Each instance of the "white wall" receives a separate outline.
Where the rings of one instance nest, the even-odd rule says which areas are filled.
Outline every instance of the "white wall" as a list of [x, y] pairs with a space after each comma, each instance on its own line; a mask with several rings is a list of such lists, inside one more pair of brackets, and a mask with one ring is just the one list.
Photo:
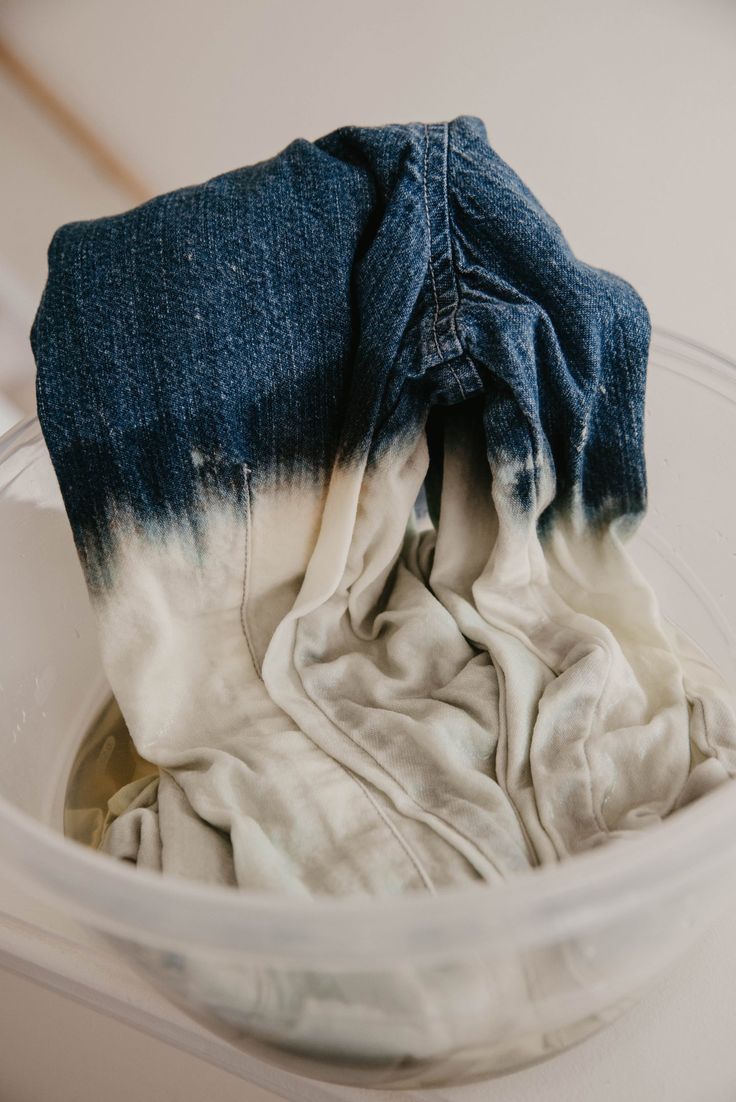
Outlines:
[[[563, 227], [580, 256], [629, 278], [646, 298], [655, 319], [736, 357], [736, 220], [732, 213], [736, 166], [733, 117], [736, 101], [736, 4], [728, 0], [455, 0], [355, 0], [125, 0], [7, 0], [0, 10], [0, 31], [156, 192], [186, 184], [275, 153], [295, 136], [315, 137], [343, 123], [446, 119], [463, 112], [483, 116], [493, 145], [520, 172]], [[96, 186], [51, 136], [24, 122], [17, 130], [0, 222], [0, 252], [23, 276], [33, 297], [39, 294], [45, 242], [59, 220], [119, 209], [122, 200], [99, 177]]]

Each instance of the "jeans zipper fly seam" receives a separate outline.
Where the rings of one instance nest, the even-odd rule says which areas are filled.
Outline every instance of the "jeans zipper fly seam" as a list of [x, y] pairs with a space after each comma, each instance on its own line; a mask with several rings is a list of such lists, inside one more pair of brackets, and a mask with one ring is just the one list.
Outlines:
[[[434, 306], [432, 322], [432, 339], [437, 355], [437, 364], [457, 358], [464, 352], [457, 330], [456, 317], [459, 301], [458, 285], [453, 262], [447, 193], [448, 127], [445, 123], [431, 126], [425, 124], [424, 175], [423, 183], [424, 203], [429, 243], [429, 270]], [[448, 364], [463, 397], [465, 392], [461, 380]]]

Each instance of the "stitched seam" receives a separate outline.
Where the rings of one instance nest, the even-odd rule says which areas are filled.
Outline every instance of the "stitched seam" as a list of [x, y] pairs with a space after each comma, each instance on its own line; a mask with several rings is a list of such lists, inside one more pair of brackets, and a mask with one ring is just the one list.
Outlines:
[[448, 195], [449, 157], [449, 126], [446, 122], [444, 129], [445, 140], [444, 145], [444, 153], [445, 159], [443, 185], [443, 197], [449, 247], [450, 264], [453, 276], [455, 295], [455, 299], [450, 321], [451, 326], [459, 346], [464, 349], [457, 326], [457, 314], [460, 300], [459, 279], [455, 259], [455, 253], [453, 245], [453, 236], [451, 230]]
[[459, 388], [462, 397], [465, 398], [467, 397], [466, 393], [460, 378], [451, 363], [447, 364]]
[[250, 469], [243, 465], [244, 479], [245, 519], [243, 573], [242, 593], [240, 611], [240, 623], [246, 643], [258, 677], [262, 680], [261, 666], [258, 660], [253, 642], [249, 625], [247, 611], [249, 595], [251, 520], [252, 515], [251, 504]]
[[381, 819], [404, 851], [417, 872], [424, 885], [431, 894], [436, 894], [436, 890], [430, 877], [419, 857], [413, 850], [385, 811], [376, 800], [359, 777], [350, 770], [346, 770], [356, 783]]
[[[446, 359], [440, 345], [438, 335], [438, 325], [440, 308], [434, 266], [432, 229], [428, 198], [428, 170], [429, 136], [428, 124], [424, 124], [425, 140], [423, 182], [424, 203], [429, 242], [429, 267], [434, 303], [434, 313], [432, 325], [433, 340], [441, 362]], [[450, 245], [450, 259], [455, 289], [455, 300], [451, 317], [451, 322], [458, 344], [462, 347], [456, 327], [456, 316], [459, 300], [457, 277], [452, 256], [452, 248], [449, 223], [449, 210], [447, 201], [448, 125], [444, 124], [443, 132], [444, 139], [443, 201], [447, 227], [448, 241]], [[461, 380], [451, 362], [447, 365], [459, 389], [462, 398], [466, 399], [467, 395]]]
[[428, 164], [429, 140], [428, 125], [424, 124], [425, 139], [423, 185], [423, 190], [425, 213], [427, 224], [429, 247], [429, 266], [434, 302], [434, 315], [432, 325], [432, 333], [438, 355], [442, 360], [443, 356], [438, 339], [437, 326], [439, 315], [439, 305], [435, 277], [433, 255], [433, 240], [428, 198]]

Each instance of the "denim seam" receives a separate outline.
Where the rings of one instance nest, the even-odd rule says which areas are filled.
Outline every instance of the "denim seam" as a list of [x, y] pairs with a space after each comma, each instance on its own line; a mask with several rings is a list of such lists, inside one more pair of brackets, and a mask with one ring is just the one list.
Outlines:
[[244, 501], [245, 523], [242, 592], [240, 610], [240, 623], [250, 656], [259, 679], [263, 680], [260, 662], [258, 660], [253, 642], [248, 619], [248, 609], [249, 587], [251, 555], [251, 532], [252, 522], [250, 468], [244, 464], [243, 468], [244, 478]]
[[439, 359], [443, 360], [443, 354], [439, 342], [437, 331], [437, 326], [439, 315], [439, 304], [434, 267], [433, 248], [433, 239], [429, 205], [428, 196], [428, 166], [429, 144], [429, 132], [428, 125], [424, 124], [424, 156], [423, 191], [425, 212], [427, 224], [429, 255], [429, 266], [434, 302], [434, 314], [432, 324], [432, 334]]
[[449, 126], [445, 122], [442, 126], [442, 166], [438, 181], [441, 191], [442, 214], [444, 218], [444, 234], [447, 240], [445, 261], [452, 278], [451, 304], [445, 295], [446, 304], [452, 306], [449, 320], [442, 325], [454, 334], [456, 348], [446, 351], [439, 332], [441, 306], [437, 280], [435, 250], [436, 236], [433, 232], [433, 223], [429, 200], [429, 126], [424, 124], [424, 162], [423, 185], [424, 204], [429, 246], [429, 269], [434, 301], [434, 311], [432, 325], [432, 336], [440, 363], [447, 366], [463, 399], [467, 397], [465, 388], [451, 361], [465, 352], [457, 330], [456, 317], [459, 304], [459, 286], [453, 256], [447, 189]]
[[445, 159], [443, 188], [444, 208], [447, 227], [449, 260], [452, 272], [455, 292], [454, 297], [454, 304], [450, 322], [459, 346], [465, 354], [465, 349], [457, 327], [457, 316], [460, 303], [460, 281], [456, 262], [454, 236], [451, 222], [448, 197], [449, 187], [449, 158], [450, 154], [449, 125], [445, 123]]

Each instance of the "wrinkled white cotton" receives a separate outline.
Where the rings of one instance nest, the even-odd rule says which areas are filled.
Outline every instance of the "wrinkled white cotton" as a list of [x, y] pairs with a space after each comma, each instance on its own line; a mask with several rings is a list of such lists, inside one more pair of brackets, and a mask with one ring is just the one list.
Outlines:
[[137, 748], [162, 774], [117, 795], [103, 843], [106, 852], [178, 875], [288, 894], [433, 891], [479, 878], [491, 882], [637, 832], [725, 780], [736, 771], [736, 718], [719, 676], [683, 647], [663, 620], [653, 592], [625, 548], [635, 517], [596, 528], [574, 503], [540, 538], [536, 522], [553, 494], [553, 480], [526, 514], [516, 508], [511, 491], [518, 473], [511, 462], [491, 477], [480, 434], [461, 406], [446, 412], [443, 478], [438, 526], [417, 521], [414, 506], [428, 466], [424, 432], [371, 470], [336, 466], [327, 487], [306, 483], [252, 493], [246, 511], [203, 502], [207, 539], [197, 551], [186, 527], [133, 536], [125, 525], [116, 557], [116, 582], [99, 604], [105, 664]]

